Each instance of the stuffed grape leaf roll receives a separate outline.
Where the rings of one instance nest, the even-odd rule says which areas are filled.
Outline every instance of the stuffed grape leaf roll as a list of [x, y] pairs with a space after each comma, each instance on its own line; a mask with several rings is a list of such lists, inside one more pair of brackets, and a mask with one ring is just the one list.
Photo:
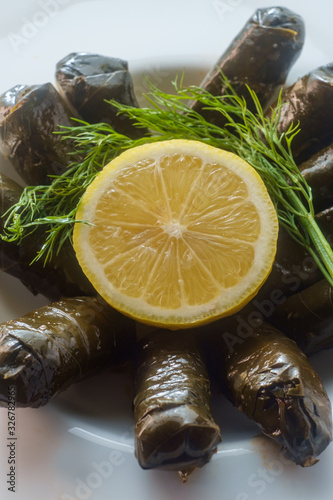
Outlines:
[[118, 115], [118, 109], [105, 101], [113, 100], [123, 104], [138, 107], [133, 87], [132, 79], [128, 69], [128, 64], [125, 60], [89, 53], [81, 52], [79, 53], [71, 53], [58, 62], [56, 66], [56, 78], [58, 86], [67, 100], [77, 111], [85, 121], [92, 123], [105, 122], [111, 124], [116, 131], [134, 138], [143, 135], [142, 129], [135, 128], [129, 118], [123, 115]]
[[23, 85], [17, 85], [0, 96], [0, 149], [3, 155], [10, 160], [17, 172], [28, 185], [50, 184], [50, 175], [59, 175], [64, 172], [71, 161], [73, 149], [72, 141], [62, 141], [60, 135], [54, 134], [59, 129], [59, 125], [68, 126], [75, 125], [71, 117], [79, 116], [70, 108], [50, 82], [40, 85], [27, 86]]
[[[257, 9], [217, 62], [213, 69], [206, 76], [200, 86], [212, 94], [218, 96], [224, 93], [221, 70], [230, 81], [237, 93], [244, 96], [248, 101], [248, 106], [254, 105], [247, 90], [246, 85], [255, 91], [263, 108], [265, 108], [285, 82], [289, 71], [299, 56], [303, 47], [305, 31], [302, 18], [297, 14], [284, 7], [269, 7]], [[195, 110], [199, 112], [209, 121], [221, 126], [224, 122], [221, 114], [202, 109], [203, 105], [197, 102], [193, 106]]]
[[0, 403], [6, 405], [9, 386], [16, 386], [16, 405], [23, 407], [38, 407], [44, 405], [52, 398], [72, 384], [81, 380], [112, 364], [121, 360], [133, 353], [135, 334], [134, 322], [119, 313], [97, 298], [87, 297], [77, 297], [64, 299], [43, 307], [20, 318], [8, 321], [0, 325]]
[[333, 347], [333, 290], [329, 283], [324, 279], [296, 294], [292, 295], [280, 304], [275, 307], [270, 322], [280, 329], [287, 335], [296, 341], [300, 348], [308, 354], [327, 348]]
[[331, 405], [320, 378], [296, 343], [281, 332], [266, 323], [252, 329], [251, 335], [239, 336], [234, 324], [221, 321], [216, 323], [214, 335], [210, 339], [211, 364], [221, 386], [232, 403], [243, 413], [257, 424], [263, 433], [279, 443], [285, 456], [297, 464], [309, 467], [318, 461], [317, 457], [325, 450], [332, 438], [332, 428]]
[[23, 239], [19, 246], [14, 242], [7, 242], [1, 239], [1, 234], [4, 228], [5, 219], [3, 216], [10, 207], [19, 200], [23, 188], [5, 175], [0, 173], [0, 266], [1, 270], [17, 278], [34, 294], [41, 293], [51, 300], [55, 300], [64, 296], [87, 295], [96, 295], [96, 292], [82, 271], [77, 261], [72, 245], [66, 242], [58, 254], [44, 265], [43, 259], [32, 262], [43, 245], [45, 237], [42, 230], [38, 230]]
[[326, 238], [330, 245], [333, 246], [333, 206], [330, 206], [330, 207], [323, 210], [317, 214], [316, 215], [316, 222], [317, 220], [319, 226]]
[[300, 131], [293, 139], [291, 147], [295, 159], [299, 164], [306, 160], [333, 141], [333, 62], [315, 69], [297, 80], [293, 85], [286, 87], [282, 93], [282, 104], [276, 131], [280, 134], [284, 133], [293, 125], [300, 124]]
[[299, 168], [303, 176], [311, 187], [313, 199], [313, 203], [316, 211], [327, 209], [332, 205], [333, 199], [333, 142], [326, 147], [310, 157], [310, 158], [299, 165]]
[[[277, 252], [270, 275], [256, 296], [255, 300], [269, 299], [271, 294], [276, 294], [277, 290], [281, 295], [290, 296], [306, 288], [321, 280], [323, 276], [312, 256], [308, 253], [306, 249], [295, 241], [293, 239], [284, 228], [280, 226], [277, 244]], [[330, 245], [333, 246], [333, 208], [331, 207], [316, 213], [315, 218], [317, 223]]]
[[210, 383], [202, 353], [193, 335], [186, 332], [155, 331], [141, 341], [135, 378], [136, 384], [134, 403], [135, 435], [135, 452], [139, 463], [143, 469], [156, 468], [179, 471], [185, 475], [196, 467], [201, 467], [209, 461], [221, 439], [219, 427], [213, 420], [210, 405]]

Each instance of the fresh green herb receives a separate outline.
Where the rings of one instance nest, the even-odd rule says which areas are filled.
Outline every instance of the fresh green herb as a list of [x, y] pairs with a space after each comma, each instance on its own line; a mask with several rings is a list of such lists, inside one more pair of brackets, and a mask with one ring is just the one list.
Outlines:
[[[151, 134], [135, 140], [117, 133], [110, 125], [78, 122], [78, 126], [63, 128], [64, 139], [69, 138], [75, 141], [76, 151], [86, 159], [80, 163], [73, 163], [65, 174], [54, 178], [50, 186], [29, 187], [24, 192], [21, 199], [8, 213], [3, 238], [9, 241], [19, 241], [41, 224], [47, 227], [45, 243], [37, 258], [43, 256], [46, 260], [52, 258], [53, 252], [58, 250], [67, 238], [71, 239], [77, 206], [87, 187], [106, 163], [125, 150], [145, 143], [179, 138], [197, 140], [237, 154], [249, 163], [261, 176], [276, 208], [280, 222], [295, 239], [308, 250], [328, 281], [333, 285], [333, 252], [315, 221], [311, 190], [300, 173], [291, 153], [291, 145], [294, 135], [300, 131], [298, 125], [292, 127], [282, 135], [278, 135], [277, 128], [282, 104], [280, 96], [274, 112], [270, 118], [265, 116], [255, 92], [248, 88], [255, 107], [255, 113], [249, 110], [244, 98], [237, 95], [228, 81], [221, 75], [224, 80], [226, 94], [217, 97], [196, 86], [184, 87], [174, 82], [175, 94], [168, 94], [151, 85], [150, 93], [146, 96], [151, 106], [146, 108], [137, 108], [110, 102], [122, 113], [133, 119], [139, 128], [150, 130]], [[200, 101], [205, 109], [213, 109], [224, 116], [227, 125], [222, 128], [208, 122], [189, 105], [190, 101]]]

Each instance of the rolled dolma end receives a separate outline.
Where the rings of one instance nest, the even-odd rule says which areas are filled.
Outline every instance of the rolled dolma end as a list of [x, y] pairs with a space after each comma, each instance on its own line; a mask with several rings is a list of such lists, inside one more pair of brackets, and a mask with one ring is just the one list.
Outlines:
[[221, 322], [221, 330], [216, 332], [212, 344], [214, 352], [212, 358], [219, 381], [232, 403], [242, 412], [257, 423], [263, 433], [279, 443], [285, 456], [300, 466], [311, 466], [318, 461], [317, 457], [324, 451], [332, 439], [332, 427], [331, 404], [320, 378], [296, 343], [281, 332], [265, 323], [253, 330], [251, 335], [246, 338], [238, 338], [238, 342], [232, 344], [232, 349], [226, 340], [230, 338], [230, 331], [224, 330]]
[[134, 138], [145, 134], [142, 130], [134, 127], [132, 122], [125, 115], [118, 115], [118, 109], [104, 101], [113, 99], [122, 104], [138, 107], [138, 104], [134, 92], [132, 79], [128, 69], [128, 63], [124, 60], [91, 53], [79, 52], [81, 53], [71, 53], [58, 62], [56, 66], [56, 78], [58, 87], [71, 105], [76, 109], [83, 119], [91, 123], [105, 122], [110, 124], [119, 132]]
[[125, 317], [97, 298], [79, 297], [66, 299], [45, 306], [18, 319], [8, 321], [0, 325], [0, 404], [6, 405], [8, 400], [8, 389], [14, 385], [16, 405], [22, 407], [38, 407], [44, 405], [52, 398], [73, 384], [113, 364], [124, 360], [133, 354], [135, 338], [134, 322]]
[[[279, 116], [279, 121], [277, 125], [277, 132], [280, 134], [285, 133], [291, 126], [300, 123], [300, 130], [298, 134], [294, 136], [291, 147], [294, 158], [300, 164], [325, 147], [333, 141], [333, 62], [315, 69], [299, 79], [292, 85], [285, 88], [282, 94], [282, 104]], [[267, 114], [270, 116], [272, 111]]]
[[184, 477], [195, 468], [204, 466], [211, 458], [221, 440], [220, 429], [213, 419], [210, 407], [210, 383], [202, 355], [194, 338], [188, 331], [184, 333], [156, 331], [141, 342], [136, 375], [136, 386], [134, 402], [135, 436], [135, 454], [142, 469], [156, 468], [177, 471]]
[[59, 129], [59, 125], [68, 126], [73, 126], [72, 117], [79, 117], [74, 110], [70, 109], [51, 83], [30, 86], [22, 85], [17, 85], [0, 96], [0, 149], [3, 155], [10, 160], [17, 172], [28, 185], [50, 184], [50, 175], [59, 175], [65, 171], [68, 165], [74, 157], [72, 153], [74, 147], [70, 141], [62, 141], [61, 136], [53, 133]]
[[[257, 9], [217, 62], [213, 69], [207, 74], [200, 86], [214, 95], [218, 96], [224, 93], [223, 83], [221, 77], [221, 70], [230, 81], [238, 94], [244, 96], [249, 106], [253, 107], [253, 102], [248, 92], [246, 85], [255, 91], [263, 108], [266, 108], [277, 92], [285, 82], [289, 71], [300, 55], [304, 42], [305, 31], [303, 19], [297, 14], [284, 7], [269, 7]], [[195, 103], [193, 107], [207, 119], [214, 123], [222, 125], [221, 114], [204, 110], [200, 103]]]

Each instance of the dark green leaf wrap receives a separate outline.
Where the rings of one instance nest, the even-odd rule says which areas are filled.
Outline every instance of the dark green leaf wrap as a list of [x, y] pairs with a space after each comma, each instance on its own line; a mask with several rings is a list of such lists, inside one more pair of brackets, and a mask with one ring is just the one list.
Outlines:
[[[284, 228], [280, 226], [275, 259], [271, 272], [266, 281], [256, 296], [255, 300], [270, 299], [272, 294], [275, 295], [279, 292], [285, 296], [289, 296], [300, 291], [305, 288], [314, 284], [321, 280], [323, 276], [314, 260], [303, 246], [299, 245], [287, 232]], [[333, 244], [333, 208], [316, 213], [315, 220], [332, 247]]]
[[267, 298], [275, 290], [280, 290], [286, 295], [290, 295], [322, 279], [322, 275], [310, 254], [300, 245], [280, 226], [277, 247], [277, 251], [271, 272], [263, 286], [259, 291], [257, 297], [257, 301], [263, 297]]
[[[234, 323], [219, 322], [215, 335], [211, 341], [212, 363], [219, 381], [232, 403], [249, 418], [255, 421], [264, 434], [272, 438], [279, 443], [285, 456], [299, 465], [308, 466], [313, 465], [332, 439], [331, 405], [320, 378], [296, 343], [281, 332], [266, 323], [252, 330], [251, 336], [237, 336]], [[234, 342], [230, 342], [232, 334], [239, 339]]]
[[320, 227], [331, 246], [333, 246], [333, 206], [330, 206], [330, 207], [324, 210], [323, 210], [316, 215], [316, 220], [319, 226]]
[[71, 126], [75, 123], [70, 118], [76, 116], [76, 112], [70, 109], [51, 83], [30, 86], [22, 85], [17, 85], [0, 96], [0, 149], [4, 156], [9, 159], [23, 180], [29, 185], [50, 184], [50, 175], [59, 175], [63, 173], [74, 157], [69, 155], [73, 150], [72, 141], [62, 141], [60, 135], [53, 134], [56, 130], [60, 130], [58, 125]]
[[[5, 242], [0, 237], [0, 269], [5, 272], [17, 278], [34, 294], [41, 293], [51, 300], [55, 300], [65, 296], [88, 295], [96, 295], [96, 292], [82, 271], [77, 261], [73, 248], [70, 243], [66, 243], [55, 257], [45, 265], [42, 260], [38, 260], [31, 264], [44, 242], [45, 235], [42, 229], [23, 239], [19, 246], [14, 242]], [[5, 220], [2, 216], [12, 205], [18, 201], [23, 188], [0, 172], [0, 234], [2, 233]]]
[[73, 384], [123, 358], [125, 353], [132, 353], [135, 336], [134, 323], [96, 298], [81, 297], [65, 299], [43, 307], [20, 318], [8, 321], [0, 325], [0, 402], [6, 406], [8, 391], [8, 387], [14, 385], [16, 389], [16, 405], [26, 407], [38, 407], [45, 404], [53, 397]]
[[135, 433], [135, 452], [140, 465], [143, 469], [158, 468], [185, 472], [195, 467], [201, 467], [209, 461], [221, 439], [219, 427], [212, 418], [210, 406], [210, 383], [202, 355], [193, 336], [185, 332], [156, 332], [141, 342], [136, 378], [136, 387], [134, 403]]
[[142, 130], [135, 128], [130, 120], [125, 115], [117, 115], [118, 109], [104, 101], [113, 99], [118, 102], [123, 104], [138, 107], [137, 101], [134, 93], [132, 79], [128, 69], [128, 65], [126, 61], [120, 59], [83, 52], [79, 53], [71, 53], [56, 64], [56, 77], [58, 86], [68, 101], [87, 122], [92, 123], [104, 122], [112, 125], [116, 131], [134, 138], [139, 137], [143, 134]]
[[313, 203], [316, 210], [323, 210], [331, 206], [333, 201], [333, 142], [325, 148], [313, 155], [306, 161], [299, 165], [299, 168], [303, 176], [312, 189]]
[[292, 149], [293, 155], [297, 162], [301, 163], [333, 141], [333, 63], [324, 66], [320, 66], [299, 79], [292, 85], [285, 88], [282, 94], [282, 105], [280, 118], [277, 128], [277, 132], [281, 134], [287, 131], [292, 124], [295, 125], [299, 122], [300, 126], [300, 131], [294, 138], [292, 142]]
[[274, 308], [274, 312], [270, 320], [275, 326], [279, 328], [290, 337], [294, 339], [303, 351], [307, 353], [312, 353], [325, 348], [329, 348], [333, 347], [333, 295], [332, 288], [326, 280], [322, 280], [317, 283], [296, 294], [292, 295]]
[[[244, 96], [249, 102], [249, 106], [254, 105], [245, 86], [248, 85], [255, 91], [263, 108], [265, 108], [285, 82], [289, 71], [299, 56], [303, 46], [305, 31], [303, 21], [300, 16], [283, 7], [258, 8], [217, 62], [213, 69], [207, 75], [200, 86], [212, 94], [217, 96], [223, 94], [222, 84], [220, 71], [222, 70], [225, 75], [231, 82], [237, 93]], [[196, 103], [193, 108], [199, 112], [210, 122], [221, 125], [225, 122], [220, 114], [202, 109], [202, 104]]]

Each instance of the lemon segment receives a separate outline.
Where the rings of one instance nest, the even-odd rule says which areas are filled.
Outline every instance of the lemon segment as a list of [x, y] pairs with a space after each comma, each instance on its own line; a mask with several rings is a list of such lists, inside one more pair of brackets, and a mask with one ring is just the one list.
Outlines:
[[75, 224], [73, 239], [78, 260], [83, 270], [99, 294], [113, 307], [139, 321], [160, 327], [175, 329], [201, 325], [238, 311], [255, 295], [269, 274], [275, 257], [278, 228], [276, 212], [261, 178], [251, 166], [234, 154], [195, 141], [172, 140], [138, 146], [121, 154], [107, 165], [86, 190], [78, 209], [76, 220], [89, 222]]

